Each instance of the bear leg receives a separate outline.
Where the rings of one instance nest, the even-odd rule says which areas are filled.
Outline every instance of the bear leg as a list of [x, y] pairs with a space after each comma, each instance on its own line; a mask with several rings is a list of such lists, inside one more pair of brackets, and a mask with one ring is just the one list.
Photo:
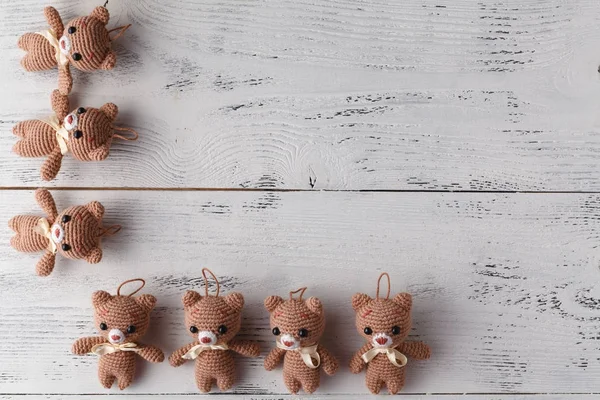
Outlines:
[[371, 377], [367, 376], [366, 383], [367, 388], [374, 394], [379, 394], [380, 391], [384, 383], [383, 380], [380, 379], [376, 377]]
[[197, 376], [196, 379], [197, 386], [200, 392], [204, 393], [208, 393], [210, 392], [212, 388], [213, 380], [211, 377], [205, 376]]
[[302, 387], [306, 393], [311, 394], [316, 391], [316, 390], [319, 386], [319, 381], [317, 380], [311, 379], [313, 380], [309, 380], [302, 382]]
[[20, 48], [28, 52], [21, 61], [21, 64], [26, 71], [39, 71], [51, 69], [57, 65], [54, 48], [53, 48], [45, 37], [39, 34], [30, 32], [23, 35], [19, 38], [18, 45]]
[[119, 390], [122, 390], [128, 387], [133, 381], [134, 376], [133, 371], [130, 373], [125, 373], [121, 374], [117, 377]]
[[404, 383], [397, 379], [393, 379], [395, 380], [390, 380], [386, 381], [386, 385], [389, 393], [392, 394], [396, 394], [401, 390], [404, 385]]
[[38, 224], [39, 217], [28, 215], [18, 215], [10, 219], [8, 226], [17, 234], [12, 237], [10, 243], [12, 247], [21, 252], [36, 252], [44, 250], [48, 244], [48, 239], [34, 232], [33, 229]]
[[24, 121], [20, 121], [22, 122], [18, 122], [13, 128], [13, 134], [18, 137], [25, 137]]
[[104, 388], [110, 389], [112, 386], [116, 378], [112, 373], [107, 371], [103, 368], [99, 368], [99, 378], [100, 382]]
[[293, 394], [297, 394], [302, 386], [299, 380], [298, 380], [293, 376], [284, 374], [284, 382], [289, 391]]
[[216, 377], [216, 381], [217, 385], [221, 391], [225, 391], [229, 389], [233, 386], [234, 382], [234, 372], [232, 369], [231, 371], [227, 373], [223, 373]]

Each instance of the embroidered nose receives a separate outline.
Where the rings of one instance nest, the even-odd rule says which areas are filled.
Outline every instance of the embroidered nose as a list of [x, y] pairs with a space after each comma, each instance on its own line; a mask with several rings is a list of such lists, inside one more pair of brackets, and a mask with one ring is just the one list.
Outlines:
[[286, 347], [290, 347], [294, 345], [294, 342], [290, 341], [283, 341], [283, 343]]
[[62, 49], [66, 50], [66, 44], [64, 40], [61, 40], [60, 44], [62, 48]]
[[111, 335], [111, 339], [115, 341], [119, 340], [121, 337], [117, 335]]
[[70, 114], [67, 118], [68, 123], [71, 124], [73, 123], [73, 116], [71, 115]]
[[380, 337], [380, 338], [375, 339], [377, 343], [381, 345], [385, 345], [387, 343], [388, 339], [384, 337]]
[[211, 338], [207, 337], [203, 337], [199, 340], [204, 344], [208, 344], [212, 341]]

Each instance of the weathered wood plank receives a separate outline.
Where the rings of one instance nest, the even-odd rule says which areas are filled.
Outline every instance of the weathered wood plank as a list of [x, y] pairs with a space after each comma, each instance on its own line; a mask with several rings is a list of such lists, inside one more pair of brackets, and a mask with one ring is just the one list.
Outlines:
[[[456, 395], [404, 394], [401, 398], [404, 400], [421, 400], [425, 399], [430, 400], [590, 400], [597, 399], [598, 394], [566, 394], [552, 395], [544, 394], [522, 395], [502, 395], [484, 394], [468, 395], [468, 394]], [[233, 398], [237, 400], [278, 400], [297, 399], [303, 397], [288, 395], [222, 395], [218, 398]], [[365, 398], [365, 395], [361, 395], [335, 394], [331, 395], [323, 394], [314, 394], [309, 397], [315, 400], [361, 400]], [[28, 399], [28, 400], [61, 398], [65, 396], [63, 393], [59, 395], [10, 395], [0, 396], [0, 400], [11, 400]], [[106, 395], [70, 395], [82, 400], [129, 399], [133, 397], [125, 394], [115, 394]], [[133, 398], [140, 400], [153, 400], [160, 396], [166, 396], [162, 393], [158, 394], [137, 395]], [[167, 397], [176, 399], [185, 398], [189, 398], [189, 394], [173, 394], [169, 393]]]
[[[76, 337], [93, 334], [89, 296], [96, 289], [114, 290], [121, 280], [141, 276], [148, 280], [147, 290], [159, 298], [148, 340], [170, 352], [187, 341], [179, 299], [187, 288], [200, 288], [200, 268], [209, 265], [221, 277], [225, 291], [240, 290], [246, 297], [244, 336], [260, 340], [264, 354], [273, 343], [262, 301], [268, 295], [308, 285], [310, 294], [322, 298], [329, 320], [325, 342], [344, 364], [361, 342], [353, 326], [350, 296], [359, 290], [374, 293], [376, 276], [385, 269], [393, 275], [394, 291], [408, 290], [414, 294], [414, 334], [431, 345], [435, 356], [431, 361], [410, 363], [406, 393], [597, 393], [600, 352], [597, 343], [600, 321], [598, 317], [597, 256], [600, 198], [596, 195], [485, 194], [393, 193], [305, 192], [298, 193], [171, 191], [54, 191], [59, 206], [99, 199], [107, 208], [106, 223], [121, 223], [124, 231], [104, 242], [105, 258], [97, 267], [61, 259], [53, 276], [45, 279], [33, 276], [37, 257], [19, 254], [8, 247], [10, 232], [0, 229], [0, 266], [0, 292], [4, 293], [0, 308], [0, 393], [104, 393], [96, 381], [96, 360], [91, 357], [73, 357], [68, 350]], [[143, 365], [140, 374], [128, 393], [195, 393], [191, 365], [177, 370], [165, 365]], [[284, 395], [280, 372], [265, 373], [259, 360], [239, 359], [239, 395]], [[0, 222], [17, 213], [37, 211], [31, 191], [0, 191]], [[337, 377], [323, 379], [322, 394], [366, 394], [362, 376], [354, 377], [344, 368]]]
[[[409, 0], [400, 5], [393, 2], [315, 1], [190, 0], [175, 2], [142, 0], [109, 3], [114, 25], [132, 21], [133, 26], [116, 45], [120, 60], [115, 71], [76, 75], [74, 101], [88, 106], [114, 100], [121, 108], [120, 123], [140, 130], [139, 142], [115, 144], [110, 159], [100, 164], [81, 164], [68, 159], [55, 185], [65, 187], [190, 187], [231, 188], [451, 190], [500, 191], [600, 191], [599, 128], [596, 117], [600, 104], [598, 73], [598, 23], [600, 11], [595, 0], [521, 1], [517, 4], [456, 1]], [[40, 160], [19, 159], [9, 152], [16, 139], [10, 133], [15, 121], [44, 115], [49, 111], [48, 96], [55, 83], [55, 73], [27, 74], [17, 66], [22, 53], [15, 44], [19, 34], [43, 26], [42, 4], [36, 0], [0, 3], [0, 71], [0, 90], [0, 168], [5, 172], [1, 186], [38, 186]], [[98, 3], [87, 1], [76, 5], [57, 0], [56, 5], [67, 17], [86, 12]]]

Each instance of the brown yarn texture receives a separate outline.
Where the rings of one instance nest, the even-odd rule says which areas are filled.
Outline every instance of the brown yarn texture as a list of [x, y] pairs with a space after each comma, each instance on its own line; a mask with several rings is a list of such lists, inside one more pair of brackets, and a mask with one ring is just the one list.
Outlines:
[[[75, 341], [72, 347], [72, 353], [78, 355], [85, 355], [91, 352], [93, 347], [100, 344], [109, 343], [109, 335], [114, 330], [119, 330], [124, 336], [123, 343], [136, 343], [138, 351], [120, 351], [99, 356], [98, 376], [101, 384], [106, 388], [111, 388], [115, 380], [121, 390], [129, 386], [133, 381], [135, 373], [136, 355], [150, 362], [157, 363], [164, 361], [164, 355], [161, 349], [155, 346], [143, 344], [139, 342], [148, 330], [150, 322], [150, 314], [156, 303], [156, 298], [148, 293], [136, 297], [119, 295], [114, 296], [105, 291], [98, 291], [93, 293], [92, 300], [95, 324], [100, 336], [84, 337]], [[135, 327], [135, 332], [128, 333], [129, 327]]]
[[[48, 190], [38, 189], [35, 193], [35, 199], [44, 212], [50, 225], [57, 224], [63, 231], [62, 241], [57, 244], [57, 252], [70, 259], [83, 259], [93, 264], [101, 262], [102, 257], [101, 243], [102, 231], [102, 219], [105, 210], [101, 203], [94, 201], [82, 206], [73, 206], [66, 209], [59, 214], [52, 196]], [[49, 239], [41, 235], [34, 230], [41, 216], [18, 215], [10, 219], [8, 226], [16, 233], [11, 239], [10, 245], [20, 252], [35, 252], [46, 251], [36, 266], [36, 273], [40, 276], [48, 276], [54, 268], [56, 255], [48, 250]], [[69, 245], [67, 250], [63, 249], [63, 245]]]
[[[359, 333], [368, 341], [352, 358], [350, 362], [350, 369], [352, 373], [359, 373], [366, 368], [366, 385], [373, 394], [378, 394], [385, 384], [390, 394], [396, 394], [404, 387], [406, 366], [398, 367], [392, 364], [386, 354], [377, 354], [368, 364], [360, 357], [364, 354], [375, 347], [374, 338], [376, 334], [384, 334], [391, 339], [391, 343], [387, 343], [385, 347], [394, 348], [406, 356], [419, 360], [431, 358], [431, 351], [429, 346], [422, 342], [412, 341], [406, 341], [412, 327], [411, 318], [412, 296], [407, 293], [400, 293], [391, 299], [378, 297], [372, 298], [365, 294], [358, 293], [352, 297], [352, 306], [356, 313], [356, 326]], [[393, 327], [399, 328], [399, 333], [393, 334]], [[372, 332], [371, 334], [365, 333], [365, 328], [369, 328]]]
[[26, 33], [19, 38], [18, 46], [27, 52], [21, 61], [22, 66], [28, 71], [38, 71], [51, 69], [58, 66], [59, 72], [59, 81], [58, 88], [63, 95], [71, 92], [73, 83], [70, 70], [70, 65], [82, 71], [91, 71], [100, 69], [107, 70], [114, 68], [116, 61], [116, 56], [111, 47], [111, 38], [106, 26], [109, 20], [109, 13], [105, 7], [96, 7], [89, 16], [83, 16], [73, 19], [64, 25], [58, 11], [54, 8], [49, 6], [43, 10], [50, 29], [54, 32], [58, 39], [65, 38], [71, 44], [67, 55], [68, 61], [65, 65], [59, 65], [55, 55], [56, 51], [44, 36], [32, 32]]
[[[290, 338], [301, 347], [307, 347], [317, 344], [324, 332], [325, 326], [325, 318], [322, 303], [317, 297], [311, 297], [303, 301], [301, 295], [297, 300], [290, 295], [290, 300], [284, 300], [278, 296], [270, 296], [263, 302], [270, 315], [270, 325], [276, 340], [282, 342], [285, 337]], [[339, 367], [338, 361], [326, 348], [319, 344], [317, 348], [321, 363], [319, 368], [312, 369], [307, 366], [298, 351], [281, 349], [277, 347], [273, 348], [264, 360], [264, 366], [266, 370], [271, 371], [283, 361], [283, 376], [285, 385], [291, 393], [296, 394], [302, 389], [307, 393], [312, 393], [319, 387], [321, 367], [327, 375], [334, 375]], [[305, 330], [306, 336], [300, 336], [300, 330]]]
[[[106, 103], [101, 108], [79, 107], [70, 112], [69, 97], [56, 90], [52, 92], [51, 100], [52, 108], [61, 125], [65, 127], [65, 121], [77, 122], [71, 125], [68, 134], [67, 146], [69, 150], [67, 154], [72, 154], [75, 159], [82, 161], [101, 161], [108, 157], [111, 144], [115, 134], [115, 128], [113, 124], [118, 114], [118, 107], [112, 103]], [[47, 181], [54, 179], [60, 170], [63, 157], [56, 135], [56, 130], [46, 122], [39, 120], [28, 120], [17, 123], [13, 128], [14, 135], [20, 138], [13, 148], [15, 153], [23, 157], [47, 157], [41, 168], [41, 178]]]
[[[229, 389], [235, 384], [235, 367], [234, 352], [247, 357], [259, 357], [260, 349], [258, 342], [243, 340], [235, 338], [241, 327], [241, 314], [244, 303], [243, 295], [239, 293], [231, 293], [225, 296], [202, 296], [194, 291], [187, 291], [182, 300], [184, 306], [186, 330], [194, 338], [194, 342], [188, 344], [172, 353], [169, 359], [170, 365], [177, 367], [189, 360], [182, 358], [193, 346], [204, 344], [200, 341], [207, 334], [213, 334], [210, 345], [228, 345], [228, 350], [219, 350], [207, 349], [202, 351], [195, 360], [195, 377], [198, 388], [202, 393], [210, 392], [214, 383], [222, 392]], [[227, 329], [225, 333], [219, 333], [223, 326]]]

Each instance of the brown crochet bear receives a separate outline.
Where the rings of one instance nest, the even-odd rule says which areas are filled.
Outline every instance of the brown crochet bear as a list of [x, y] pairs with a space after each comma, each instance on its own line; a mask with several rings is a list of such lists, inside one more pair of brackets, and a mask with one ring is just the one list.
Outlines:
[[106, 229], [102, 229], [102, 219], [104, 212], [104, 208], [100, 202], [93, 201], [83, 206], [77, 206], [69, 207], [59, 214], [52, 196], [48, 190], [38, 189], [35, 193], [35, 197], [42, 210], [47, 214], [47, 218], [29, 215], [18, 215], [9, 220], [9, 227], [17, 233], [12, 237], [10, 242], [12, 247], [21, 252], [35, 252], [46, 251], [37, 265], [35, 270], [39, 276], [48, 276], [54, 268], [55, 258], [57, 252], [70, 259], [84, 259], [92, 264], [99, 263], [102, 257], [102, 251], [100, 247], [101, 237], [107, 234], [116, 233], [121, 227], [115, 226]]
[[[273, 370], [283, 359], [283, 372], [284, 382], [290, 392], [296, 395], [301, 388], [308, 393], [312, 393], [318, 388], [320, 381], [320, 365], [329, 376], [335, 374], [339, 368], [339, 364], [336, 358], [318, 342], [324, 332], [325, 320], [323, 307], [319, 299], [315, 297], [311, 297], [304, 301], [302, 297], [306, 288], [302, 288], [290, 293], [290, 298], [286, 301], [278, 296], [270, 296], [263, 302], [270, 315], [270, 323], [272, 332], [276, 337], [276, 346], [265, 359], [264, 366], [267, 371]], [[299, 299], [294, 299], [293, 294], [300, 292]]]
[[[19, 38], [18, 46], [27, 52], [21, 62], [22, 66], [28, 71], [38, 71], [51, 69], [58, 66], [59, 72], [59, 81], [58, 88], [62, 94], [70, 94], [72, 87], [72, 79], [70, 69], [70, 64], [82, 71], [91, 71], [99, 69], [108, 70], [114, 68], [116, 61], [116, 56], [111, 47], [111, 42], [119, 37], [130, 25], [109, 30], [105, 28], [109, 20], [109, 14], [107, 9], [103, 7], [96, 7], [89, 16], [78, 17], [68, 22], [65, 27], [58, 12], [55, 8], [48, 6], [43, 10], [50, 29], [44, 31], [32, 33], [26, 33]], [[111, 38], [110, 33], [116, 30], [120, 30], [118, 34]]]
[[405, 384], [405, 367], [407, 360], [406, 355], [419, 360], [430, 358], [431, 352], [429, 346], [422, 342], [406, 341], [411, 329], [411, 316], [412, 296], [407, 293], [399, 293], [393, 298], [389, 300], [389, 275], [385, 273], [379, 277], [388, 276], [388, 292], [386, 298], [379, 298], [379, 280], [376, 299], [360, 293], [353, 296], [351, 305], [356, 312], [356, 327], [360, 334], [368, 341], [352, 358], [350, 362], [351, 373], [360, 373], [366, 366], [366, 385], [373, 394], [378, 394], [385, 383], [390, 394], [397, 394]]
[[13, 146], [13, 151], [23, 157], [47, 157], [41, 169], [41, 178], [47, 181], [54, 179], [60, 169], [63, 156], [70, 151], [76, 159], [82, 161], [101, 161], [108, 157], [113, 137], [117, 137], [129, 140], [135, 140], [136, 136], [130, 139], [115, 134], [115, 129], [127, 129], [125, 128], [115, 128], [113, 124], [119, 111], [114, 103], [107, 103], [98, 109], [80, 107], [70, 112], [69, 98], [56, 90], [52, 94], [51, 99], [52, 107], [55, 113], [55, 117], [51, 117], [47, 120], [29, 120], [20, 122], [13, 127], [13, 132], [16, 136], [22, 138]]
[[113, 296], [104, 291], [96, 291], [92, 296], [95, 324], [100, 336], [85, 337], [76, 340], [72, 347], [72, 353], [78, 355], [93, 354], [99, 356], [99, 367], [98, 372], [100, 383], [106, 388], [110, 388], [117, 379], [120, 390], [124, 389], [132, 383], [135, 372], [136, 354], [148, 361], [158, 363], [164, 360], [164, 353], [155, 346], [143, 344], [137, 341], [147, 332], [150, 321], [150, 314], [156, 303], [156, 298], [148, 294], [132, 297], [141, 287], [131, 294], [126, 296], [120, 294], [120, 289], [124, 284], [134, 281], [145, 282], [139, 278], [122, 283], [117, 290], [117, 295]]
[[[215, 381], [221, 391], [227, 390], [233, 386], [235, 378], [235, 368], [233, 352], [249, 357], [257, 357], [260, 352], [258, 343], [234, 338], [241, 328], [241, 313], [244, 303], [244, 299], [241, 293], [231, 293], [225, 296], [219, 296], [219, 286], [216, 277], [217, 291], [215, 296], [208, 296], [208, 286], [205, 286], [205, 297], [194, 291], [187, 291], [182, 299], [185, 313], [185, 322], [188, 333], [194, 338], [193, 342], [177, 350], [169, 357], [169, 361], [172, 366], [177, 367], [189, 360], [195, 360], [195, 372], [196, 384], [201, 392], [210, 392]], [[206, 282], [205, 272], [213, 273], [203, 268], [203, 274]]]

